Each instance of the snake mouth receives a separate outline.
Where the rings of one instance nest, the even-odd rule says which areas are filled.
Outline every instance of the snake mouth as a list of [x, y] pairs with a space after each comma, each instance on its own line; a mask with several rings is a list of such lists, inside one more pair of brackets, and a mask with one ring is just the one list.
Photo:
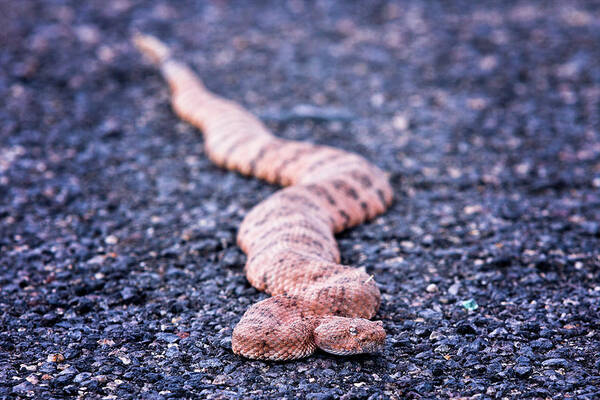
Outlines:
[[354, 351], [342, 349], [334, 349], [330, 348], [328, 349], [322, 348], [322, 350], [328, 353], [341, 356], [351, 355], [356, 354], [361, 354]]
[[325, 348], [321, 347], [321, 350], [331, 354], [342, 356], [354, 355], [363, 354], [377, 353], [383, 351], [384, 344], [375, 342], [376, 343], [372, 343], [365, 345], [358, 349], [347, 349]]

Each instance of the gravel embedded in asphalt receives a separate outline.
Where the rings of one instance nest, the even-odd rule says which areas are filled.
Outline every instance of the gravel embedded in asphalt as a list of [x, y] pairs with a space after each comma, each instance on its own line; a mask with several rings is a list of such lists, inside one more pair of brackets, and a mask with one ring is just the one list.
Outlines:
[[[0, 1], [0, 280], [0, 398], [228, 398], [386, 399], [391, 398], [598, 398], [600, 394], [600, 277], [600, 3], [592, 1], [507, 1], [488, 3], [465, 1], [279, 2], [171, 2], [164, 0]], [[382, 354], [344, 358], [321, 353], [289, 364], [245, 360], [231, 353], [231, 330], [248, 306], [267, 296], [250, 287], [241, 271], [246, 257], [235, 245], [236, 228], [250, 208], [278, 188], [216, 167], [205, 157], [200, 133], [173, 115], [168, 102], [168, 89], [156, 70], [139, 56], [128, 39], [137, 30], [156, 35], [171, 46], [176, 56], [193, 66], [210, 89], [266, 117], [269, 128], [282, 137], [326, 144], [357, 152], [389, 172], [397, 200], [385, 215], [338, 236], [344, 264], [366, 267], [380, 285], [383, 303], [377, 318], [382, 320], [389, 336]]]

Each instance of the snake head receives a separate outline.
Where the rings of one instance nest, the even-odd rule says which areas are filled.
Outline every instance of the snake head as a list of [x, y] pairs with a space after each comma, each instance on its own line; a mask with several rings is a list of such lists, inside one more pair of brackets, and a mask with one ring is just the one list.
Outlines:
[[318, 347], [326, 352], [338, 355], [347, 355], [377, 352], [383, 348], [386, 335], [381, 321], [372, 321], [361, 318], [348, 318], [331, 316], [321, 318], [321, 321], [315, 329], [315, 342]]

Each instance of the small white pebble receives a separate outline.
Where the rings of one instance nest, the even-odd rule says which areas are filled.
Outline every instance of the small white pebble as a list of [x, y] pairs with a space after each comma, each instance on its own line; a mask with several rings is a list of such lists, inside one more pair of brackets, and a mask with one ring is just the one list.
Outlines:
[[484, 57], [480, 59], [479, 64], [480, 69], [484, 71], [489, 71], [493, 69], [498, 65], [498, 61], [496, 57], [494, 56], [489, 55]]
[[377, 108], [381, 107], [385, 101], [385, 98], [383, 94], [381, 93], [377, 93], [373, 95], [372, 95], [370, 99], [371, 105]]
[[429, 337], [430, 340], [438, 340], [444, 337], [445, 336], [436, 331], [432, 331], [432, 332]]
[[413, 249], [415, 246], [413, 242], [409, 241], [402, 241], [400, 244], [403, 248], [408, 249]]
[[429, 284], [426, 288], [426, 291], [430, 293], [432, 293], [437, 292], [438, 288], [436, 284], [432, 283], [433, 284]]
[[529, 171], [531, 167], [531, 166], [529, 163], [525, 162], [524, 163], [518, 164], [515, 168], [516, 172], [520, 175], [526, 175]]
[[470, 205], [465, 207], [464, 206], [463, 212], [464, 210], [465, 214], [470, 215], [477, 213], [479, 213], [483, 211], [483, 209], [481, 205]]
[[118, 357], [121, 362], [125, 365], [129, 365], [131, 362], [131, 361], [127, 356], [123, 355]]
[[118, 239], [117, 237], [113, 235], [109, 235], [109, 236], [105, 238], [105, 243], [111, 245], [117, 244], [118, 243]]
[[409, 125], [409, 121], [407, 117], [401, 114], [395, 114], [392, 120], [392, 125], [396, 130], [400, 131], [404, 131], [408, 129]]

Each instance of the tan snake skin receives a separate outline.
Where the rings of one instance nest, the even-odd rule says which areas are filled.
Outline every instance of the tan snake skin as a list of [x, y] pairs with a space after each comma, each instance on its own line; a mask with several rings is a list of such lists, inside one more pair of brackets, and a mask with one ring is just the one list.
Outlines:
[[273, 296], [251, 306], [234, 329], [232, 337], [233, 352], [251, 359], [289, 360], [306, 357], [319, 348], [330, 353], [344, 355], [379, 351], [385, 343], [385, 332], [381, 322], [369, 321], [376, 313], [380, 304], [380, 293], [374, 280], [364, 270], [342, 265], [334, 234], [372, 218], [385, 211], [392, 201], [392, 190], [384, 173], [360, 156], [330, 147], [281, 139], [273, 136], [261, 122], [237, 104], [212, 94], [188, 67], [170, 58], [169, 48], [152, 36], [136, 35], [134, 41], [137, 47], [158, 65], [172, 92], [172, 105], [177, 115], [202, 130], [208, 156], [217, 165], [288, 187], [279, 191], [253, 208], [243, 220], [238, 233], [237, 242], [247, 256], [245, 275], [252, 286]]

